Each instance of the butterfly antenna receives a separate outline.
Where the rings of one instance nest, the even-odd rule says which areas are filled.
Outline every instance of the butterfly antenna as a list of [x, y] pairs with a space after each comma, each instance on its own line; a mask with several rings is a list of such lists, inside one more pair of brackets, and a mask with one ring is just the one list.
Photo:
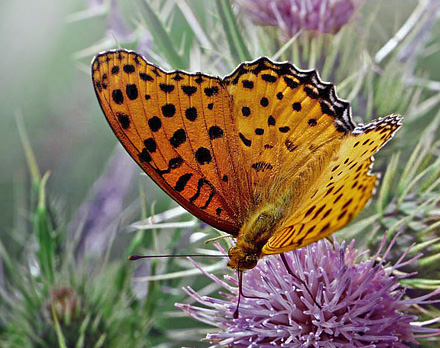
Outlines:
[[306, 283], [296, 275], [294, 273], [289, 266], [285, 257], [284, 253], [281, 253], [280, 255], [283, 262], [289, 274], [293, 277], [303, 285], [315, 304], [316, 305], [321, 309], [322, 309], [321, 305], [318, 304], [315, 299]]
[[222, 235], [209, 239], [204, 242], [204, 244], [209, 244], [209, 243], [217, 241], [225, 238], [230, 237], [230, 235], [229, 234], [226, 234]]
[[171, 255], [130, 255], [127, 260], [133, 261], [141, 259], [156, 258], [164, 258], [183, 257], [222, 257], [220, 258], [228, 257], [228, 255], [220, 254], [220, 255], [200, 254], [175, 254]]

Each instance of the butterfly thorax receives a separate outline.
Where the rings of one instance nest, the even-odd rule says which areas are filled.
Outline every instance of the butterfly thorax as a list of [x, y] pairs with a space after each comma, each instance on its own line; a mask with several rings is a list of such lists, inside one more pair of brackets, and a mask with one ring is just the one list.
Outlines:
[[269, 239], [275, 232], [278, 225], [284, 216], [284, 206], [277, 204], [266, 204], [266, 205], [257, 210], [246, 219], [239, 232], [235, 247], [230, 247], [228, 254], [230, 259], [227, 266], [233, 269], [244, 270], [251, 269], [255, 267], [259, 259], [263, 256], [262, 249]]

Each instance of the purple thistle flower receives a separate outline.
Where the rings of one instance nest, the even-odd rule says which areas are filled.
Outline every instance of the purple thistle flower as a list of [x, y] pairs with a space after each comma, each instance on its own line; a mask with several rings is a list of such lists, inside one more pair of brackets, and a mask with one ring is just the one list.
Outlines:
[[[203, 273], [228, 291], [220, 293], [225, 299], [202, 296], [189, 287], [184, 290], [195, 300], [208, 308], [204, 308], [187, 304], [175, 304], [195, 319], [221, 329], [219, 332], [206, 335], [208, 339], [216, 347], [226, 346], [237, 347], [372, 347], [408, 347], [404, 342], [417, 343], [416, 338], [440, 335], [440, 329], [424, 327], [424, 323], [417, 322], [417, 316], [409, 314], [412, 306], [437, 302], [429, 299], [440, 293], [440, 289], [423, 296], [412, 299], [405, 297], [406, 288], [400, 287], [399, 280], [408, 276], [394, 275], [393, 271], [416, 260], [418, 256], [404, 262], [409, 250], [405, 252], [395, 265], [385, 266], [385, 260], [395, 242], [395, 238], [384, 253], [385, 238], [378, 253], [372, 258], [360, 261], [365, 254], [354, 249], [354, 241], [345, 248], [345, 243], [331, 245], [327, 240], [322, 240], [307, 247], [285, 254], [289, 266], [297, 276], [306, 283], [314, 298], [313, 300], [304, 285], [290, 275], [278, 255], [263, 258], [255, 268], [245, 273], [243, 277], [243, 292], [246, 297], [241, 299], [238, 319], [233, 319], [233, 314], [236, 308], [238, 289], [238, 280], [226, 274], [224, 281], [204, 271], [197, 263], [193, 262]], [[261, 299], [245, 298], [256, 297]]]
[[325, 33], [330, 33], [335, 34], [347, 23], [355, 11], [361, 4], [365, 0], [277, 0], [273, 1], [265, 0], [239, 0], [238, 3], [244, 14], [248, 16], [256, 25], [265, 26], [275, 26], [279, 28], [288, 39], [301, 30], [307, 31], [314, 30]]

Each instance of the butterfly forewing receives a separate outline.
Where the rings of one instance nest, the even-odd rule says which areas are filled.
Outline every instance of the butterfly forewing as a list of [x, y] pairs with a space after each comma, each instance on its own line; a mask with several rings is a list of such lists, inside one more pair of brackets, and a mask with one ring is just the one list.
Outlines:
[[200, 74], [191, 75], [180, 71], [168, 73], [148, 63], [136, 53], [123, 50], [117, 50], [98, 55], [92, 64], [92, 74], [96, 93], [106, 117], [116, 135], [130, 154], [160, 187], [193, 214], [215, 227], [233, 234], [237, 233], [243, 214], [242, 201], [246, 194], [237, 183], [237, 173], [241, 172], [240, 163], [241, 158], [237, 142], [229, 134], [235, 134], [235, 124], [232, 120], [231, 101], [229, 95], [219, 79]]
[[336, 156], [329, 164], [327, 168], [308, 190], [308, 197], [304, 199], [300, 207], [285, 222], [277, 233], [270, 239], [263, 249], [264, 254], [280, 253], [305, 246], [329, 235], [344, 226], [354, 218], [370, 199], [375, 188], [377, 177], [369, 173], [373, 162], [372, 155], [378, 151], [393, 135], [400, 126], [400, 116], [392, 115], [364, 126], [358, 126], [344, 141]]
[[[353, 127], [349, 113], [349, 104], [336, 98], [333, 85], [321, 83], [315, 71], [301, 72], [288, 63], [275, 64], [266, 58], [261, 58], [254, 62], [242, 64], [229, 76], [224, 79], [229, 92], [233, 97], [233, 107], [241, 147], [246, 156], [245, 166], [250, 172], [256, 201], [264, 200], [269, 201], [274, 199], [298, 180], [304, 181], [302, 173], [310, 171], [310, 162], [320, 164], [331, 159], [332, 153], [338, 149], [340, 142]], [[298, 199], [303, 190], [314, 177], [309, 175], [307, 181], [298, 186], [301, 192], [297, 193]], [[319, 168], [314, 168], [316, 173]]]

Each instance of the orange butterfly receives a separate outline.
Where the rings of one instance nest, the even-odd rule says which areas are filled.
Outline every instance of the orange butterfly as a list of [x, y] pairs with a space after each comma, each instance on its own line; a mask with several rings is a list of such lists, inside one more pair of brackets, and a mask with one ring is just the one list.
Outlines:
[[329, 235], [347, 224], [365, 205], [372, 195], [377, 177], [370, 174], [374, 154], [389, 140], [400, 126], [401, 118], [394, 114], [365, 125], [354, 126], [350, 113], [350, 103], [338, 99], [332, 84], [322, 82], [316, 71], [301, 71], [289, 63], [275, 63], [264, 57], [249, 63], [243, 63], [231, 74], [222, 79], [199, 73], [191, 74], [181, 71], [165, 72], [133, 51], [115, 50], [96, 55], [92, 63], [93, 84], [102, 109], [111, 127], [122, 144], [144, 171], [166, 192], [188, 211], [207, 223], [237, 238], [236, 245], [229, 250], [229, 267], [239, 270], [252, 269], [264, 255], [284, 253], [305, 246]]

